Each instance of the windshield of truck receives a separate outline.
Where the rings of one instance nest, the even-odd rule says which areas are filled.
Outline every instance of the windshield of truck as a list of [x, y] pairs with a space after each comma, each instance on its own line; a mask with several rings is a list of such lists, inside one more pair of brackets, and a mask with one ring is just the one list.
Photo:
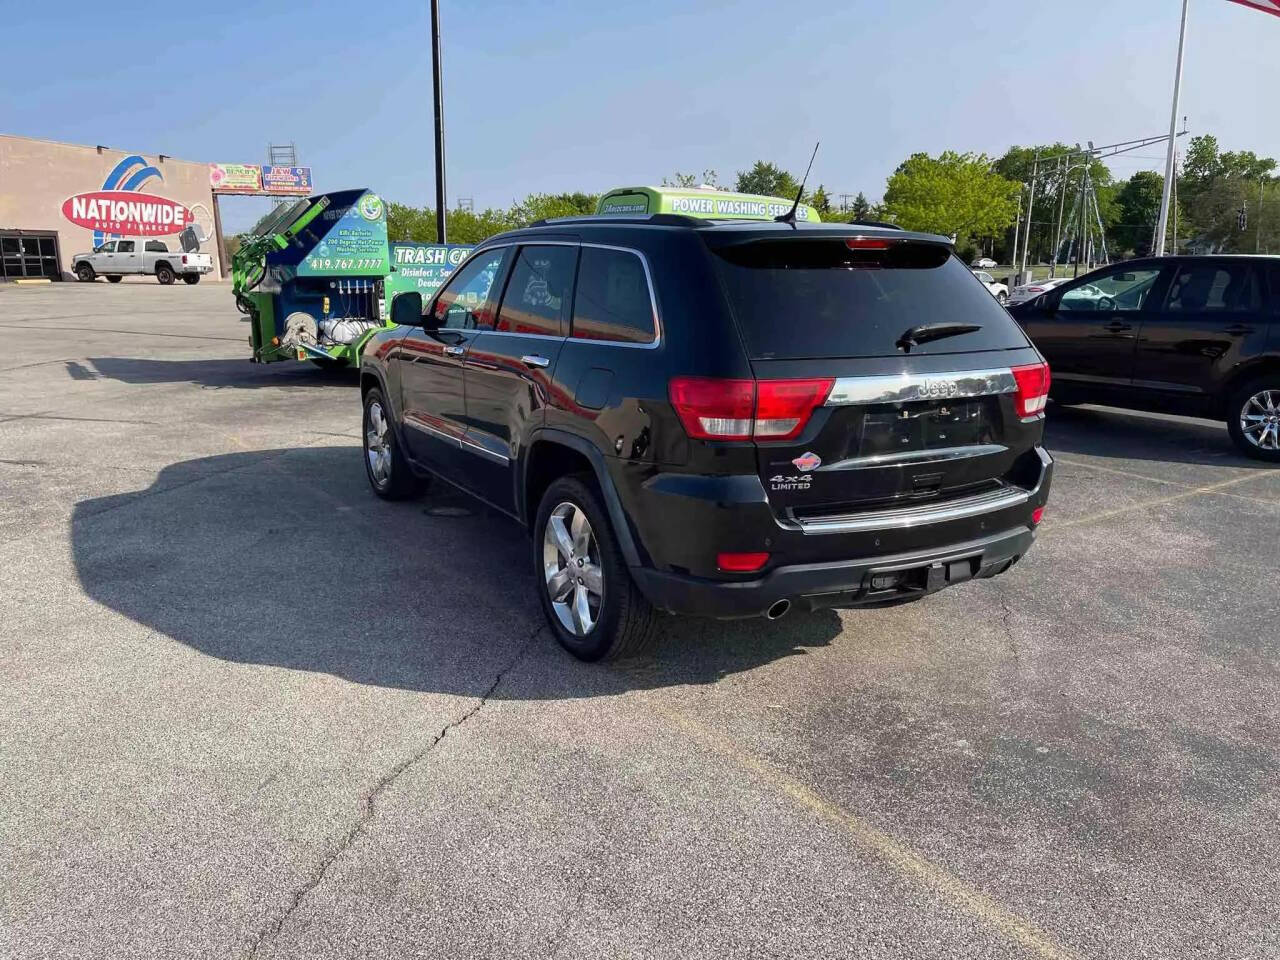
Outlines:
[[975, 276], [942, 245], [898, 240], [891, 241], [799, 238], [751, 241], [716, 249], [719, 268], [734, 315], [752, 359], [830, 358], [902, 355], [896, 343], [908, 329], [924, 324], [975, 324], [979, 329], [912, 347], [911, 354], [966, 352], [1026, 347], [1027, 341], [1013, 320]]

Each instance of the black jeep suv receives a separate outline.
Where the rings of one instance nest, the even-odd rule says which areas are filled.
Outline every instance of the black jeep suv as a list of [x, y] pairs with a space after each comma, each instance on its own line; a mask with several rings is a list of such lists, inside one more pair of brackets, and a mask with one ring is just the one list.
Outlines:
[[391, 306], [396, 326], [377, 333], [364, 350], [361, 375], [366, 466], [375, 493], [391, 500], [418, 493], [428, 475], [450, 482], [528, 526], [532, 535], [531, 562], [550, 626], [566, 649], [588, 661], [636, 651], [653, 634], [656, 610], [716, 617], [783, 616], [789, 609], [882, 604], [915, 598], [957, 582], [1003, 573], [1029, 549], [1048, 494], [1053, 462], [1041, 445], [1049, 369], [1027, 338], [941, 237], [861, 225], [710, 221], [662, 214], [556, 219], [483, 242], [424, 308], [417, 293], [399, 294]]
[[1010, 309], [1054, 368], [1053, 400], [1064, 403], [1092, 402], [1225, 420], [1239, 450], [1257, 459], [1280, 463], [1280, 257], [1224, 256], [1147, 257], [1102, 268]]

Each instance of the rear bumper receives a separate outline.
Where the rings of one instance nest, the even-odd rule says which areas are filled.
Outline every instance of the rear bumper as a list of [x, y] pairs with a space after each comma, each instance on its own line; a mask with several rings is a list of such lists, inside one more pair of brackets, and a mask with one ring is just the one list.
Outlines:
[[[799, 609], [869, 606], [899, 602], [921, 596], [966, 580], [985, 578], [1004, 572], [1031, 548], [1035, 533], [1028, 527], [1020, 527], [998, 535], [930, 551], [830, 563], [807, 564], [779, 567], [758, 580], [728, 582], [714, 581], [646, 568], [631, 570], [639, 588], [657, 608], [673, 613], [726, 619], [763, 616], [779, 601], [786, 600]], [[891, 587], [875, 589], [873, 579], [898, 580]]]
[[[920, 596], [969, 579], [989, 577], [1004, 572], [1030, 549], [1035, 539], [1033, 514], [1048, 501], [1054, 461], [1040, 446], [1029, 455], [1036, 468], [1025, 487], [1011, 486], [1000, 492], [942, 504], [788, 524], [775, 517], [757, 477], [702, 478], [661, 475], [640, 485], [639, 509], [629, 509], [651, 562], [631, 568], [638, 587], [656, 607], [673, 613], [728, 618], [762, 616], [783, 599], [802, 609], [886, 604]], [[698, 560], [717, 551], [752, 551], [769, 550], [774, 565], [752, 579], [697, 567]]]

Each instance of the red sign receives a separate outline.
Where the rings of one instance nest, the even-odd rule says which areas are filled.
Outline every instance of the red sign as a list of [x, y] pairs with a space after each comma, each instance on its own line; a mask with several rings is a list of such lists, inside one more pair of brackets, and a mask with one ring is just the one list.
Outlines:
[[179, 234], [194, 218], [191, 210], [180, 203], [166, 198], [134, 191], [107, 190], [77, 194], [64, 201], [61, 211], [66, 219], [87, 229], [126, 236], [158, 236]]

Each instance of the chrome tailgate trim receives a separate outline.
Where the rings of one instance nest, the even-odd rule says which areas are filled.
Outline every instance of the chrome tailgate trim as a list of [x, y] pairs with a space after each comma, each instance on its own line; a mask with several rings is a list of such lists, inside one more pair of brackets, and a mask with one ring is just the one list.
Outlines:
[[1013, 487], [984, 493], [938, 505], [922, 505], [853, 514], [835, 515], [818, 519], [795, 519], [804, 534], [848, 533], [907, 528], [965, 518], [998, 511], [1026, 503], [1033, 497], [1034, 491]]
[[886, 376], [844, 377], [837, 379], [826, 401], [827, 406], [937, 400], [984, 396], [1016, 392], [1017, 384], [1010, 367], [984, 370], [926, 373], [908, 373]]

